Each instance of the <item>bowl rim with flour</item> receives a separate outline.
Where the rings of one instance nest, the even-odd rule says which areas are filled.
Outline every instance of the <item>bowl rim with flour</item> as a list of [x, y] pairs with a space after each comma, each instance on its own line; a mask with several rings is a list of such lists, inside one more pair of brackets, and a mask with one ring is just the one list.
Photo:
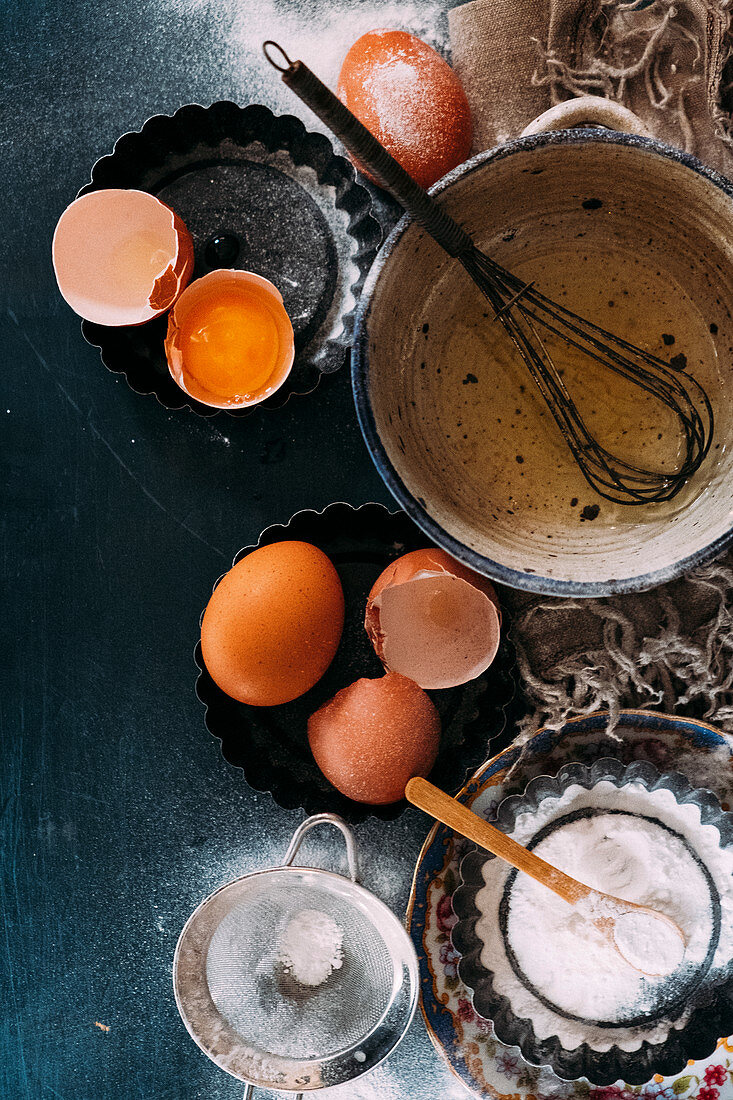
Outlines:
[[[673, 579], [721, 552], [733, 541], [733, 525], [706, 544], [659, 567], [627, 577], [605, 576], [599, 579], [580, 580], [544, 575], [542, 571], [516, 567], [494, 559], [468, 546], [453, 535], [431, 514], [426, 503], [410, 490], [392, 462], [378, 429], [371, 392], [369, 357], [369, 326], [379, 281], [413, 221], [405, 215], [395, 227], [378, 254], [365, 283], [356, 316], [354, 345], [352, 351], [352, 385], [358, 420], [366, 445], [381, 477], [392, 494], [419, 527], [441, 547], [479, 572], [511, 587], [548, 595], [594, 597], [648, 589]], [[429, 192], [438, 196], [466, 177], [514, 154], [548, 146], [576, 146], [591, 143], [635, 148], [683, 166], [713, 185], [728, 198], [733, 198], [733, 184], [690, 154], [658, 141], [633, 134], [594, 128], [552, 131], [519, 138], [477, 155], [445, 176]]]

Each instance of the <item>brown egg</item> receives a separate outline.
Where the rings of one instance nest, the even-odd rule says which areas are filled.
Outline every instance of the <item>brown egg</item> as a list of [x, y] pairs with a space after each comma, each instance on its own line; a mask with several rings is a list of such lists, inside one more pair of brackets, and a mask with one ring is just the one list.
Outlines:
[[472, 126], [468, 101], [458, 77], [438, 53], [418, 38], [402, 30], [377, 29], [364, 34], [352, 45], [343, 62], [338, 81], [338, 95], [347, 106], [421, 186], [428, 187], [470, 155], [472, 140]]
[[194, 263], [193, 242], [187, 228], [171, 208], [149, 193], [130, 189], [103, 189], [80, 196], [64, 211], [55, 230], [52, 248], [54, 269], [61, 294], [75, 312], [89, 321], [106, 326], [133, 326], [145, 323], [168, 310], [190, 278]]
[[427, 694], [412, 681], [398, 673], [388, 673], [380, 679], [361, 679], [339, 692], [310, 717], [308, 724], [308, 739], [316, 762], [327, 779], [343, 794], [356, 801], [371, 804], [386, 804], [403, 799], [406, 782], [413, 776], [427, 776], [432, 768], [439, 750], [440, 720], [437, 710]]
[[496, 656], [500, 640], [501, 615], [495, 591], [488, 580], [437, 547], [409, 552], [390, 564], [378, 578], [368, 596], [365, 617], [365, 628], [384, 667], [407, 676], [426, 689], [440, 689], [462, 685], [485, 672]]
[[286, 541], [260, 547], [236, 564], [219, 582], [205, 610], [201, 632], [202, 653], [207, 670], [220, 688], [234, 699], [256, 706], [270, 706], [288, 702], [309, 690], [325, 672], [336, 653], [344, 623], [344, 595], [338, 574], [327, 556], [312, 544], [296, 541]]

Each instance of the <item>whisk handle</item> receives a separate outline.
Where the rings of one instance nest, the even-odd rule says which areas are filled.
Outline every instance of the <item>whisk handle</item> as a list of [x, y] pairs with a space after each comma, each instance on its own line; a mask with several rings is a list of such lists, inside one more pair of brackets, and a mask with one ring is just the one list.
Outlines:
[[[354, 157], [402, 206], [450, 255], [455, 257], [473, 248], [472, 239], [401, 166], [371, 133], [310, 69], [301, 61], [291, 61], [276, 43], [266, 42], [263, 47], [267, 60], [281, 72], [282, 80], [344, 144]], [[268, 47], [277, 49], [287, 63], [287, 67], [277, 64], [268, 51]]]

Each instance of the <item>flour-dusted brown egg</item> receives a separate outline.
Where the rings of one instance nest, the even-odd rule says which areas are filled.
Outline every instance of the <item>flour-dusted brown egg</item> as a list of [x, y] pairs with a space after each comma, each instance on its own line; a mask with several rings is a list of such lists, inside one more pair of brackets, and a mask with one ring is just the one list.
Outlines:
[[429, 187], [450, 170], [468, 158], [472, 142], [472, 126], [468, 101], [458, 77], [438, 53], [418, 38], [402, 30], [377, 29], [361, 36], [350, 48], [342, 64], [338, 82], [338, 95], [347, 106], [421, 186]]
[[288, 702], [309, 690], [322, 677], [336, 653], [344, 623], [344, 598], [340, 579], [330, 559], [317, 547], [300, 541], [285, 541], [261, 547], [245, 557], [224, 576], [213, 593], [203, 617], [201, 635], [202, 655], [208, 672], [223, 691], [239, 701], [256, 706], [270, 706]]
[[308, 723], [308, 739], [316, 762], [327, 779], [343, 794], [356, 801], [371, 804], [386, 804], [403, 799], [406, 782], [413, 776], [427, 776], [432, 768], [439, 750], [440, 718], [429, 696], [411, 680], [394, 672], [377, 679], [361, 679], [343, 689], [311, 716]]

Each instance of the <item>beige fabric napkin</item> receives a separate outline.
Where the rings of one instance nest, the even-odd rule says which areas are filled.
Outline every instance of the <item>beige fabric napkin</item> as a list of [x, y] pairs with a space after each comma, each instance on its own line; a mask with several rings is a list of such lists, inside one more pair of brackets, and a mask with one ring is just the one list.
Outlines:
[[533, 83], [532, 78], [539, 61], [537, 41], [547, 41], [548, 25], [547, 0], [473, 0], [450, 11], [448, 16], [451, 45], [452, 64], [466, 91], [473, 119], [475, 152], [486, 149], [517, 136], [528, 123], [551, 105], [549, 88]]
[[[601, 95], [629, 106], [658, 138], [684, 148], [733, 178], [733, 160], [726, 66], [731, 50], [729, 0], [631, 0], [472, 0], [448, 13], [453, 64], [466, 90], [474, 119], [476, 152], [516, 136], [534, 118], [555, 103], [578, 95]], [[569, 717], [607, 706], [615, 716], [620, 707], [653, 707], [707, 719], [733, 731], [733, 552], [681, 579], [648, 593], [588, 601], [541, 598], [503, 588], [502, 603], [513, 615], [512, 632], [530, 712], [522, 726], [528, 731], [545, 723], [557, 728]]]

